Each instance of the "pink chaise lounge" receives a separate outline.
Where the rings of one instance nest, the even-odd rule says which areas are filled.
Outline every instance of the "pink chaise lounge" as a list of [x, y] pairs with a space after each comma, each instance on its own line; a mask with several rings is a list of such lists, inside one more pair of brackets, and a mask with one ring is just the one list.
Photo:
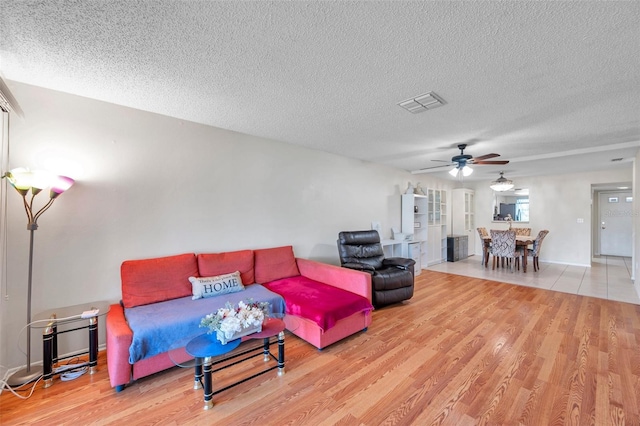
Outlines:
[[[134, 335], [125, 316], [127, 308], [179, 299], [190, 299], [192, 288], [188, 278], [192, 276], [208, 277], [239, 271], [245, 287], [258, 283], [283, 297], [286, 305], [285, 323], [291, 332], [320, 349], [367, 328], [371, 323], [371, 276], [366, 273], [295, 257], [291, 246], [275, 248], [218, 253], [198, 254], [185, 254], [160, 258], [124, 261], [121, 268], [122, 292], [122, 303], [112, 305], [106, 319], [107, 363], [111, 386], [120, 391], [132, 381], [174, 366], [176, 361], [165, 352], [130, 363], [129, 351]], [[225, 299], [225, 294], [214, 297]]]

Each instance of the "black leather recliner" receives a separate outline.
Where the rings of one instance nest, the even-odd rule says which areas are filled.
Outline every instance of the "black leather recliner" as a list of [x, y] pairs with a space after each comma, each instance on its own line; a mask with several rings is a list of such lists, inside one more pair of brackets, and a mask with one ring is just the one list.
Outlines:
[[337, 242], [340, 260], [342, 267], [368, 272], [372, 275], [372, 302], [375, 307], [379, 307], [403, 301], [412, 298], [414, 289], [414, 267], [415, 261], [412, 259], [396, 257], [392, 258], [385, 258], [379, 235], [376, 230], [340, 232]]

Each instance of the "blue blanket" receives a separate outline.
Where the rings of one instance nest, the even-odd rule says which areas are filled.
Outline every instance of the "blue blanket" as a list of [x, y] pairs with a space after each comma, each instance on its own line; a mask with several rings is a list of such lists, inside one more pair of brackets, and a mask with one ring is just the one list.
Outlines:
[[252, 299], [256, 302], [270, 302], [269, 313], [281, 314], [285, 312], [285, 303], [282, 297], [259, 284], [253, 284], [245, 287], [243, 291], [212, 297], [193, 300], [191, 296], [130, 308], [125, 308], [125, 316], [130, 327], [133, 332], [133, 340], [129, 350], [129, 363], [132, 364], [143, 359], [177, 348], [185, 346], [189, 340], [208, 331], [198, 326], [205, 315], [215, 312], [228, 302], [234, 305], [241, 301]]

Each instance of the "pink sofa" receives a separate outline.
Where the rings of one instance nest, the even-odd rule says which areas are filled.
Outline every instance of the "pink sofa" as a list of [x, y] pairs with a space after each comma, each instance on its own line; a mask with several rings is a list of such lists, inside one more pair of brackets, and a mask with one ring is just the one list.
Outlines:
[[[198, 254], [185, 254], [160, 258], [124, 261], [121, 267], [122, 302], [112, 305], [106, 319], [107, 363], [111, 386], [119, 391], [132, 381], [174, 366], [176, 362], [184, 361], [170, 358], [167, 352], [151, 356], [130, 364], [129, 349], [132, 344], [134, 333], [129, 326], [125, 313], [128, 308], [186, 298], [193, 294], [189, 276], [208, 277], [239, 271], [245, 287], [258, 283], [283, 297], [286, 305], [285, 323], [291, 332], [320, 349], [367, 328], [371, 323], [371, 276], [366, 273], [295, 257], [291, 246], [220, 253]], [[224, 306], [225, 294], [213, 298], [221, 298], [220, 304]]]

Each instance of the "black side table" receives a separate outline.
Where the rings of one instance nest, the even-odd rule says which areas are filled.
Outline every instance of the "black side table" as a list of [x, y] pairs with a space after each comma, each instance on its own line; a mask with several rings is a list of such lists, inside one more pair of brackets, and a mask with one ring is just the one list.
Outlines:
[[[75, 364], [64, 372], [80, 369], [84, 367], [89, 367], [89, 373], [94, 374], [97, 370], [98, 346], [98, 318], [107, 314], [110, 308], [110, 302], [104, 301], [98, 301], [66, 307], [51, 309], [38, 314], [32, 319], [36, 322], [31, 328], [43, 328], [43, 379], [45, 389], [53, 384], [53, 376], [60, 373], [54, 373], [53, 367], [58, 361], [75, 357], [79, 355], [89, 354], [89, 362]], [[58, 335], [88, 328], [89, 344], [88, 350], [70, 356], [58, 357]], [[58, 331], [58, 326], [87, 321], [87, 324], [74, 328]], [[86, 318], [80, 317], [84, 312], [89, 311], [98, 309], [97, 315]]]

